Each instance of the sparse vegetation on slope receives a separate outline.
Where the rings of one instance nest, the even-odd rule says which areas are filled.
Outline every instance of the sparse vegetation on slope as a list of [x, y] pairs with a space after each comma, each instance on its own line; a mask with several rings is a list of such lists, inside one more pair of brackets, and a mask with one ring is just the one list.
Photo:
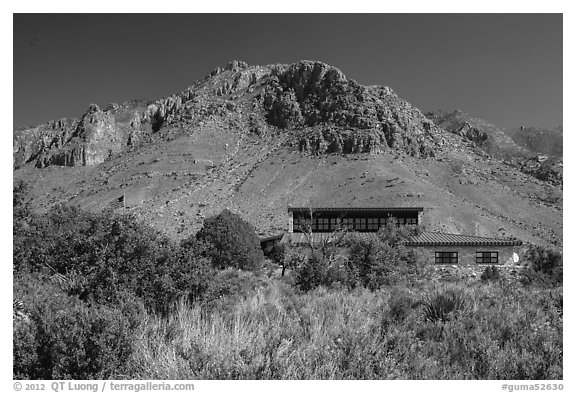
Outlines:
[[[562, 379], [562, 332], [563, 308], [561, 280], [506, 281], [502, 278], [485, 282], [478, 278], [448, 284], [428, 274], [425, 266], [408, 263], [398, 245], [398, 231], [392, 226], [375, 245], [353, 247], [352, 255], [328, 266], [333, 270], [304, 293], [291, 282], [297, 268], [286, 277], [268, 277], [263, 270], [212, 269], [212, 262], [201, 257], [203, 245], [194, 239], [177, 245], [129, 216], [88, 213], [73, 209], [57, 209], [39, 217], [27, 209], [24, 186], [15, 188], [14, 246], [14, 297], [13, 332], [14, 377], [25, 379], [86, 379], [99, 378], [162, 379]], [[552, 276], [560, 264], [558, 253], [533, 249], [531, 270]], [[339, 269], [355, 259], [358, 274], [354, 285], [347, 285]], [[326, 251], [324, 258], [335, 255]]]

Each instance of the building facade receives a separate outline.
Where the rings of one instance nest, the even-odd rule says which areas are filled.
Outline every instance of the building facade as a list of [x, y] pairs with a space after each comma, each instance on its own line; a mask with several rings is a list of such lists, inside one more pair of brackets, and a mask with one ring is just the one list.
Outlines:
[[517, 263], [519, 260], [518, 251], [518, 247], [522, 245], [522, 241], [514, 240], [481, 237], [475, 236], [463, 235], [429, 232], [425, 232], [417, 236], [410, 239], [405, 243], [405, 246], [423, 251], [427, 261], [434, 264], [464, 265], [468, 266], [475, 265], [497, 265]]
[[[366, 236], [375, 236], [379, 229], [384, 226], [393, 223], [397, 225], [422, 225], [423, 207], [345, 208], [309, 207], [288, 207], [288, 233], [281, 234], [261, 239], [262, 250], [270, 251], [275, 244], [284, 244], [289, 246], [298, 247], [313, 244], [321, 244], [334, 241], [335, 232], [342, 234], [353, 231], [362, 233]], [[518, 240], [503, 239], [465, 235], [431, 232], [424, 232], [419, 235], [411, 238], [403, 244], [407, 247], [420, 250], [428, 262], [432, 264], [467, 265], [499, 265], [515, 263], [519, 262], [518, 247], [523, 244]]]
[[393, 207], [371, 208], [334, 208], [318, 207], [314, 208], [298, 207], [288, 207], [288, 214], [289, 220], [288, 233], [309, 232], [320, 233], [333, 232], [337, 230], [344, 229], [360, 232], [376, 232], [382, 227], [394, 221], [399, 225], [418, 225], [422, 223], [422, 214], [424, 209], [421, 207]]

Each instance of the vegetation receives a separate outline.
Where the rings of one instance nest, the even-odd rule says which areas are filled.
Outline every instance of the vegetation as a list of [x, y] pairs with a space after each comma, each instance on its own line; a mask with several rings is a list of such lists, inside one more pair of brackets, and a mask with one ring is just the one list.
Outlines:
[[208, 246], [205, 255], [212, 260], [214, 266], [220, 268], [232, 267], [245, 270], [256, 270], [261, 266], [264, 256], [254, 229], [249, 223], [245, 221], [238, 215], [233, 213], [228, 210], [225, 210], [218, 215], [205, 220], [203, 228], [197, 233], [196, 238], [201, 241], [205, 242]]
[[261, 255], [249, 247], [252, 238], [244, 233], [234, 239], [232, 228], [250, 229], [229, 211], [207, 220], [201, 235], [178, 244], [127, 215], [105, 212], [96, 214], [62, 206], [42, 215], [33, 214], [26, 205], [26, 186], [14, 188], [14, 257], [13, 376], [20, 379], [488, 379], [562, 379], [562, 338], [563, 300], [557, 253], [533, 249], [528, 274], [547, 276], [547, 281], [470, 280], [446, 283], [431, 278], [430, 268], [420, 263], [418, 256], [402, 247], [402, 239], [416, 229], [389, 226], [372, 238], [347, 234], [343, 253], [324, 245], [308, 248], [305, 253], [285, 249], [277, 254], [288, 270], [286, 276], [269, 277], [261, 267]]

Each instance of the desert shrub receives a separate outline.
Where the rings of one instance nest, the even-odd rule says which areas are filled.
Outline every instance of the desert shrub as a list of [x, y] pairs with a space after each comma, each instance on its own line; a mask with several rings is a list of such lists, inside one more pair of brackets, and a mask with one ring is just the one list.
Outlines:
[[313, 289], [320, 285], [328, 287], [344, 287], [350, 289], [360, 285], [371, 290], [377, 290], [385, 286], [407, 281], [409, 277], [421, 272], [422, 266], [415, 251], [406, 249], [401, 243], [418, 230], [415, 228], [390, 225], [381, 230], [376, 236], [370, 234], [350, 233], [342, 240], [341, 245], [350, 249], [348, 258], [339, 258], [336, 253], [313, 247], [311, 255], [298, 265], [296, 282], [299, 288], [306, 291]]
[[256, 270], [261, 266], [264, 256], [260, 246], [259, 240], [255, 234], [255, 230], [253, 226], [244, 220], [238, 215], [233, 213], [228, 210], [224, 210], [218, 215], [206, 219], [203, 227], [196, 235], [197, 239], [206, 243], [209, 247], [205, 252], [206, 256], [211, 259], [213, 266], [220, 268], [232, 267], [245, 270]]
[[144, 311], [143, 306], [125, 298], [122, 306], [112, 307], [84, 302], [75, 297], [69, 296], [54, 285], [38, 277], [29, 277], [15, 283], [15, 297], [21, 299], [28, 319], [14, 321], [13, 373], [15, 377], [26, 379], [100, 379], [119, 375], [126, 369], [129, 359], [133, 352], [134, 332], [138, 327]]
[[500, 272], [497, 267], [497, 266], [493, 265], [491, 266], [486, 266], [484, 270], [480, 278], [481, 278], [482, 281], [495, 281], [499, 280], [501, 276]]
[[325, 283], [327, 286], [351, 289], [355, 288], [358, 284], [359, 280], [359, 274], [355, 265], [346, 257], [336, 257], [328, 266], [326, 273]]
[[303, 291], [308, 291], [328, 282], [327, 281], [328, 262], [319, 252], [313, 252], [296, 270], [295, 284]]
[[284, 259], [286, 255], [286, 248], [284, 244], [275, 244], [272, 248], [269, 254], [270, 259], [274, 262], [280, 265], [283, 264]]
[[359, 235], [352, 236], [347, 240], [350, 248], [350, 260], [357, 271], [359, 281], [363, 286], [372, 290], [376, 290], [386, 285], [391, 285], [407, 279], [408, 275], [418, 272], [420, 268], [418, 257], [415, 251], [406, 249], [401, 243], [417, 229], [413, 228], [398, 227], [394, 225], [383, 227], [376, 237]]
[[423, 309], [424, 320], [431, 322], [446, 322], [451, 314], [459, 311], [461, 312], [466, 310], [468, 306], [468, 300], [463, 290], [455, 288], [446, 288], [434, 292], [426, 297], [423, 301], [424, 306]]
[[521, 281], [524, 285], [551, 286], [555, 286], [562, 285], [563, 279], [563, 255], [558, 251], [553, 249], [531, 244], [524, 253], [524, 258], [528, 263], [523, 270], [522, 268]]
[[225, 308], [230, 307], [245, 298], [255, 293], [260, 288], [265, 288], [268, 284], [268, 280], [261, 275], [257, 275], [252, 272], [240, 271], [236, 269], [225, 269], [217, 272], [210, 281], [202, 297], [201, 304], [208, 309], [221, 308]]
[[121, 292], [129, 292], [141, 298], [149, 308], [166, 311], [170, 303], [185, 295], [195, 299], [202, 294], [212, 273], [208, 262], [199, 255], [202, 249], [194, 246], [182, 247], [153, 229], [137, 221], [133, 216], [116, 214], [112, 212], [93, 213], [67, 207], [57, 207], [46, 214], [31, 219], [26, 229], [15, 233], [14, 269], [18, 272], [35, 272], [59, 278], [63, 291], [87, 301], [91, 300], [101, 304], [117, 304]]
[[397, 288], [391, 292], [390, 297], [388, 301], [389, 311], [390, 315], [394, 321], [399, 322], [404, 321], [411, 312], [415, 305], [419, 304], [418, 303], [413, 295], [410, 291], [403, 289], [399, 289]]

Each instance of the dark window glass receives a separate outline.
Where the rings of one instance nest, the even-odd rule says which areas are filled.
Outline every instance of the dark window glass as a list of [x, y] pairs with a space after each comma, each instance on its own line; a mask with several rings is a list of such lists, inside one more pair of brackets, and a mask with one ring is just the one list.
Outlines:
[[354, 222], [355, 228], [356, 230], [361, 231], [366, 230], [366, 219], [364, 218], [355, 218]]
[[320, 231], [328, 231], [329, 229], [329, 219], [327, 218], [318, 218], [317, 221], [317, 230]]
[[373, 231], [377, 231], [379, 228], [379, 222], [378, 218], [368, 218], [367, 221], [367, 229]]
[[407, 218], [406, 220], [406, 224], [409, 225], [417, 225], [417, 218]]
[[318, 219], [316, 218], [312, 218], [311, 223], [311, 230], [313, 231], [317, 231], [318, 229]]
[[340, 220], [337, 218], [330, 218], [330, 230], [333, 231], [340, 229]]
[[435, 263], [453, 264], [457, 264], [458, 262], [458, 253], [456, 252], [436, 252], [435, 255]]
[[476, 263], [497, 264], [498, 262], [498, 252], [476, 252]]
[[302, 224], [301, 217], [296, 216], [295, 218], [294, 216], [293, 226], [294, 226], [293, 230], [296, 231], [302, 231]]
[[343, 217], [342, 222], [343, 227], [345, 227], [350, 230], [354, 230], [354, 219], [352, 218], [344, 218]]

